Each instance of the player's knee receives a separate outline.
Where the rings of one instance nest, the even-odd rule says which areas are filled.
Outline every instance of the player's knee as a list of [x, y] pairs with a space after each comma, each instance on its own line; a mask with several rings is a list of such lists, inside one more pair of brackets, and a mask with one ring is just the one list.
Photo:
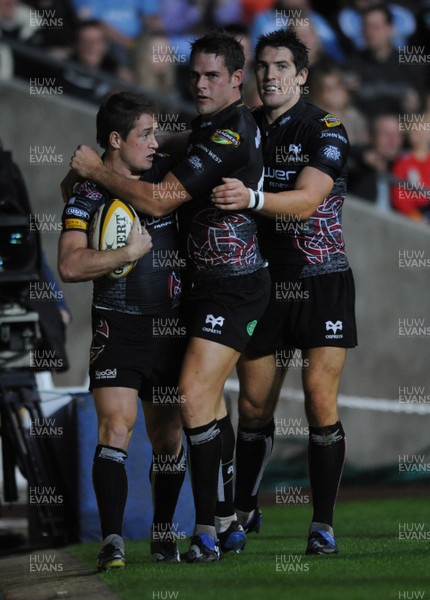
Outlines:
[[130, 423], [122, 419], [103, 419], [99, 424], [99, 443], [119, 448], [127, 448], [130, 439], [132, 434], [134, 424]]
[[154, 453], [160, 455], [177, 455], [179, 452], [182, 445], [182, 427], [171, 427], [166, 430], [158, 430], [149, 434], [150, 441], [152, 445]]
[[209, 405], [215, 409], [216, 400], [218, 399], [213, 390], [210, 390], [204, 383], [190, 380], [185, 380], [179, 384], [179, 393], [182, 401], [181, 408], [182, 415], [197, 413], [201, 413], [202, 411], [206, 411]]
[[243, 427], [258, 428], [267, 424], [272, 418], [272, 411], [266, 406], [260, 403], [254, 402], [249, 398], [240, 397], [239, 402], [239, 419], [240, 423]]

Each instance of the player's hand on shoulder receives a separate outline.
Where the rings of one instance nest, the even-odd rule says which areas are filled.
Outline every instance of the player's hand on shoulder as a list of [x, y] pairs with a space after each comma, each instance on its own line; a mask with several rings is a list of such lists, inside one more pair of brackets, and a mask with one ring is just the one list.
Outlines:
[[211, 196], [212, 201], [218, 209], [230, 211], [233, 210], [242, 210], [248, 207], [250, 197], [250, 193], [247, 187], [240, 180], [233, 178], [222, 178], [223, 184], [213, 188]]
[[152, 247], [152, 239], [146, 228], [142, 226], [138, 218], [135, 218], [129, 235], [127, 239], [126, 245], [129, 252], [129, 262], [137, 260], [149, 252]]
[[97, 152], [90, 147], [85, 145], [80, 145], [75, 151], [72, 157], [70, 165], [72, 169], [76, 171], [81, 177], [90, 179], [97, 169], [103, 166], [103, 162]]

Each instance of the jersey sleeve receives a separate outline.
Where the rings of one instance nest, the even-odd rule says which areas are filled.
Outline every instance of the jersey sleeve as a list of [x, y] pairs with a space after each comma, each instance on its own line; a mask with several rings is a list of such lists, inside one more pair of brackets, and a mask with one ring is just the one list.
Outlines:
[[208, 130], [208, 135], [190, 146], [186, 156], [172, 169], [173, 173], [192, 197], [201, 196], [210, 193], [214, 186], [221, 183], [221, 178], [228, 176], [243, 162], [246, 145], [241, 134], [232, 129], [216, 129], [212, 131]]
[[84, 233], [88, 233], [91, 221], [98, 208], [106, 199], [102, 192], [97, 188], [96, 184], [87, 180], [75, 186], [74, 195], [67, 201], [62, 214], [62, 232], [71, 231], [80, 231]]
[[335, 180], [340, 176], [346, 164], [349, 150], [349, 142], [346, 130], [338, 118], [330, 114], [328, 114], [323, 117], [317, 119], [313, 124], [311, 133], [307, 150], [309, 159], [307, 165], [315, 168], [325, 173]]

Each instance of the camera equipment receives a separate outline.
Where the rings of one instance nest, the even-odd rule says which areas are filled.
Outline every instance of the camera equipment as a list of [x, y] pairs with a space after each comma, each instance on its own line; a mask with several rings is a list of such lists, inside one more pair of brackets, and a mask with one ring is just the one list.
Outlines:
[[[41, 254], [39, 232], [32, 225], [28, 197], [20, 171], [11, 158], [11, 154], [2, 150], [0, 142], [0, 378], [0, 432], [2, 452], [4, 495], [5, 502], [13, 502], [19, 500], [14, 468], [18, 467], [28, 483], [29, 543], [34, 546], [54, 545], [66, 541], [66, 505], [62, 475], [53, 441], [49, 436], [38, 435], [28, 427], [28, 423], [43, 423], [44, 419], [34, 372], [38, 369], [37, 350], [43, 340], [38, 312], [32, 309], [29, 294], [30, 284], [41, 280]], [[51, 500], [54, 492], [57, 502]]]

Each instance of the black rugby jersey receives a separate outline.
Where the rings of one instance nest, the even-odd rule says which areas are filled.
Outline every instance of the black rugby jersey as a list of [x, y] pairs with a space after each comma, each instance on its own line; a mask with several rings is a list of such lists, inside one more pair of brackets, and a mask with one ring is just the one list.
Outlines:
[[337, 117], [305, 102], [300, 98], [298, 102], [270, 125], [265, 124], [263, 107], [253, 110], [253, 115], [262, 132], [263, 153], [265, 166], [264, 191], [275, 193], [294, 189], [297, 178], [304, 167], [311, 166], [329, 175], [335, 181], [332, 190], [308, 220], [302, 221], [291, 215], [277, 215], [275, 219], [258, 216], [260, 249], [272, 269], [280, 266], [291, 274], [303, 277], [345, 270], [349, 267], [345, 252], [341, 221], [341, 213], [346, 191], [346, 165], [349, 143], [345, 129]]
[[256, 271], [265, 265], [259, 250], [257, 238], [257, 229], [254, 214], [249, 210], [228, 212], [217, 209], [209, 198], [213, 188], [222, 183], [222, 177], [234, 177], [240, 179], [248, 187], [255, 189], [262, 185], [263, 168], [260, 133], [248, 108], [240, 100], [230, 105], [214, 116], [200, 116], [193, 121], [186, 156], [171, 170], [193, 198], [182, 206], [179, 211], [179, 229], [183, 253], [189, 257], [194, 277], [203, 278], [213, 278], [242, 275]]
[[[177, 226], [175, 213], [158, 218], [137, 212], [141, 222], [151, 236], [153, 246], [150, 252], [138, 260], [136, 265], [126, 277], [115, 279], [103, 276], [93, 280], [93, 306], [118, 312], [137, 315], [146, 314], [157, 314], [178, 306], [181, 289], [180, 271], [180, 259], [178, 255]], [[88, 233], [91, 221], [99, 206], [112, 197], [106, 190], [88, 179], [76, 186], [73, 197], [66, 203], [62, 217], [63, 231], [77, 230]], [[142, 174], [141, 180], [158, 184], [174, 164], [172, 159], [156, 155], [153, 167]]]

